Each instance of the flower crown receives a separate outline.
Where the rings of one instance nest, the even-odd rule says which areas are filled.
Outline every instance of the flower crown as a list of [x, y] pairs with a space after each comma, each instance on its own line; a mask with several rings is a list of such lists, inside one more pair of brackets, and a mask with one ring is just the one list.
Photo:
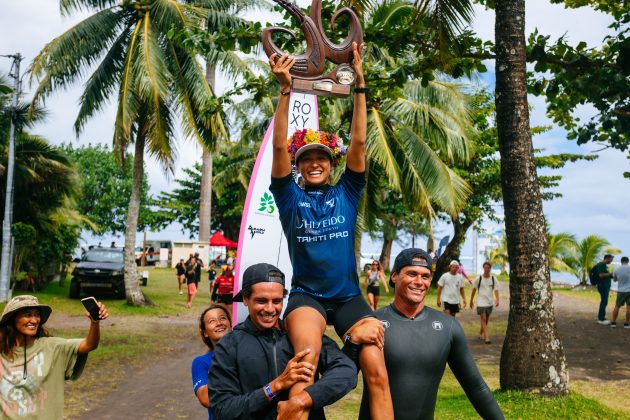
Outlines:
[[329, 148], [332, 152], [332, 157], [333, 165], [335, 166], [339, 164], [342, 158], [346, 153], [346, 148], [339, 137], [335, 134], [322, 131], [314, 131], [310, 129], [304, 129], [300, 130], [296, 130], [292, 136], [287, 139], [287, 146], [291, 159], [291, 163], [295, 166], [295, 156], [299, 149], [309, 144], [320, 144]]

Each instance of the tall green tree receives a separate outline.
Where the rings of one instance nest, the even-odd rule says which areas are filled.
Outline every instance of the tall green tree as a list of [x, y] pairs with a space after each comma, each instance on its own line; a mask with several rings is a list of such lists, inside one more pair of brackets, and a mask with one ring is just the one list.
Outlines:
[[167, 171], [172, 170], [176, 156], [175, 137], [175, 120], [181, 120], [183, 134], [211, 146], [213, 141], [226, 133], [213, 93], [195, 56], [168, 37], [169, 31], [203, 26], [208, 18], [207, 6], [211, 1], [199, 0], [195, 5], [183, 4], [174, 0], [127, 0], [120, 2], [113, 0], [59, 0], [62, 14], [69, 15], [76, 12], [93, 12], [90, 16], [47, 44], [32, 63], [32, 74], [39, 82], [32, 103], [41, 102], [54, 91], [68, 86], [83, 76], [88, 69], [94, 69], [86, 84], [80, 100], [80, 108], [74, 127], [77, 134], [81, 132], [87, 120], [97, 114], [112, 97], [117, 97], [117, 111], [113, 141], [114, 149], [121, 160], [125, 158], [127, 149], [133, 144], [133, 181], [127, 216], [125, 239], [125, 283], [127, 302], [132, 305], [143, 305], [149, 303], [139, 287], [134, 252], [142, 192], [144, 169], [144, 154], [147, 150]]
[[[113, 151], [106, 146], [100, 144], [75, 147], [69, 144], [62, 145], [62, 149], [72, 160], [79, 175], [80, 188], [79, 211], [93, 223], [92, 232], [101, 235], [107, 233], [116, 234], [125, 232], [126, 213], [131, 194], [133, 176], [132, 159], [127, 159], [123, 162], [118, 161]], [[138, 225], [138, 229], [143, 230], [152, 225], [152, 212], [150, 207], [149, 184], [146, 169], [143, 178], [143, 183]]]
[[[50, 145], [44, 138], [31, 134], [27, 130], [45, 119], [46, 112], [41, 108], [36, 108], [29, 116], [27, 103], [19, 103], [16, 120], [18, 134], [16, 138], [15, 149], [13, 216], [12, 228], [15, 239], [15, 253], [13, 279], [19, 270], [25, 268], [31, 268], [38, 282], [44, 280], [45, 268], [51, 268], [53, 275], [66, 255], [71, 253], [77, 245], [81, 228], [90, 224], [77, 212], [76, 201], [79, 196], [78, 175], [69, 158], [61, 149]], [[7, 162], [11, 117], [11, 90], [2, 88], [2, 78], [0, 78], [0, 162]], [[0, 206], [4, 208], [6, 181], [6, 166], [0, 163]], [[25, 267], [20, 263], [30, 255], [43, 255], [46, 250], [46, 259], [34, 261], [29, 267]]]
[[[201, 186], [202, 174], [201, 165], [196, 164], [191, 168], [184, 168], [184, 176], [176, 180], [178, 187], [170, 191], [164, 191], [152, 200], [154, 211], [154, 219], [160, 228], [175, 222], [179, 223], [182, 227], [182, 232], [187, 232], [191, 238], [197, 235], [199, 227], [199, 190]], [[222, 230], [225, 236], [233, 240], [238, 239], [247, 185], [243, 186], [238, 183], [231, 183], [225, 190], [219, 189], [214, 189], [212, 203], [215, 216], [212, 221], [212, 230]], [[227, 166], [231, 163], [225, 155], [219, 154], [214, 156], [218, 174], [225, 172]], [[248, 180], [251, 173], [251, 167], [248, 172], [239, 167], [238, 173]]]
[[[207, 22], [207, 30], [210, 35], [215, 36], [221, 32], [226, 33], [246, 28], [249, 22], [239, 16], [243, 12], [256, 6], [259, 2], [251, 0], [239, 0], [231, 2], [217, 1], [211, 3], [212, 7]], [[199, 209], [199, 241], [207, 242], [210, 236], [212, 215], [212, 201], [213, 153], [217, 151], [218, 139], [214, 139], [214, 145], [202, 145], [202, 163], [201, 168], [202, 176], [200, 188]], [[211, 88], [215, 90], [217, 72], [221, 70], [232, 82], [244, 75], [251, 75], [251, 71], [245, 61], [233, 50], [224, 50], [216, 47], [210, 49], [205, 56], [206, 64], [206, 78]]]
[[557, 331], [551, 291], [546, 225], [542, 205], [542, 197], [535, 164], [531, 137], [527, 93], [525, 42], [525, 0], [497, 0], [495, 7], [496, 84], [495, 94], [497, 127], [501, 160], [501, 178], [508, 252], [510, 267], [510, 309], [506, 334], [501, 355], [500, 370], [501, 389], [528, 389], [537, 388], [548, 394], [566, 394], [568, 390], [568, 370], [561, 340]]
[[[570, 9], [591, 8], [608, 16], [612, 21], [608, 28], [609, 35], [605, 36], [600, 45], [591, 47], [585, 42], [571, 43], [566, 35], [554, 40], [549, 36], [535, 32], [530, 35], [528, 41], [528, 57], [537, 64], [529, 77], [530, 92], [544, 97], [547, 103], [547, 112], [554, 122], [568, 130], [568, 138], [576, 140], [578, 144], [595, 143], [605, 148], [613, 148], [627, 152], [630, 147], [630, 3], [626, 1], [594, 0], [552, 0], [552, 3], [559, 3]], [[583, 104], [590, 104], [596, 111], [590, 119], [580, 118]], [[630, 172], [625, 172], [624, 176], [630, 178]]]

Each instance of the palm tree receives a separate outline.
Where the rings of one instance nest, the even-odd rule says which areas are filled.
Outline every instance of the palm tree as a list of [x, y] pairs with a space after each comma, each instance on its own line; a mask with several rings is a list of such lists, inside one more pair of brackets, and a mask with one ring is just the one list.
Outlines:
[[567, 261], [572, 270], [572, 273], [578, 278], [581, 286], [586, 286], [588, 277], [589, 270], [598, 262], [602, 260], [604, 254], [616, 254], [621, 253], [619, 249], [612, 247], [607, 239], [601, 236], [595, 235], [589, 235], [576, 244], [576, 250], [574, 256]]
[[560, 395], [568, 392], [568, 372], [561, 340], [557, 331], [551, 291], [547, 235], [539, 181], [534, 160], [530, 127], [526, 79], [525, 0], [495, 1], [496, 89], [495, 95], [497, 128], [501, 161], [501, 179], [508, 253], [510, 266], [510, 307], [507, 330], [500, 361], [500, 381], [502, 389], [541, 389], [544, 393]]
[[[472, 125], [468, 117], [467, 99], [459, 85], [435, 80], [424, 87], [415, 79], [404, 86], [402, 97], [385, 99], [377, 107], [374, 103], [368, 111], [367, 157], [368, 161], [366, 193], [360, 207], [361, 219], [366, 221], [365, 227], [369, 230], [375, 229], [374, 220], [381, 219], [383, 229], [383, 248], [381, 264], [385, 267], [389, 266], [386, 249], [391, 249], [391, 243], [396, 237], [397, 228], [393, 224], [400, 222], [400, 218], [387, 216], [379, 209], [384, 197], [391, 191], [401, 193], [401, 198], [408, 212], [415, 212], [429, 219], [434, 218], [436, 208], [453, 215], [463, 206], [470, 190], [465, 182], [449, 168], [448, 164], [458, 160], [466, 160], [468, 156], [467, 136], [472, 132]], [[347, 112], [340, 102], [333, 107], [332, 124], [341, 124], [342, 118]], [[378, 188], [382, 179], [386, 180], [383, 191]], [[370, 60], [370, 47], [365, 60]], [[382, 48], [378, 55], [387, 53]]]
[[551, 270], [558, 272], [567, 272], [575, 275], [575, 270], [569, 265], [576, 254], [577, 243], [574, 235], [562, 232], [554, 235], [548, 233], [549, 252], [548, 250], [550, 271]]
[[[15, 241], [13, 280], [20, 268], [23, 257], [41, 247], [42, 241], [61, 231], [70, 232], [69, 239], [75, 239], [74, 243], [63, 244], [56, 242], [47, 251], [52, 252], [51, 259], [71, 250], [75, 247], [79, 229], [87, 221], [76, 211], [76, 199], [79, 193], [78, 176], [69, 157], [59, 149], [50, 145], [42, 137], [30, 134], [24, 130], [43, 120], [46, 114], [42, 108], [35, 108], [29, 117], [29, 104], [21, 103], [17, 107], [16, 120], [18, 132], [15, 145], [14, 189], [12, 230], [16, 232]], [[0, 75], [0, 162], [6, 162], [10, 132], [11, 110], [9, 106], [11, 89], [5, 89], [4, 78]], [[0, 206], [4, 208], [6, 181], [6, 166], [0, 163]], [[28, 232], [28, 241], [22, 241], [25, 235], [20, 236], [20, 232]], [[45, 265], [40, 262], [39, 266]], [[58, 261], [47, 261], [53, 263]]]
[[504, 275], [508, 273], [506, 268], [509, 262], [508, 252], [507, 245], [507, 238], [504, 232], [500, 238], [492, 237], [491, 242], [492, 240], [493, 247], [486, 251], [485, 258], [493, 265], [500, 265], [501, 269], [501, 274]]
[[123, 159], [129, 146], [134, 143], [133, 186], [129, 204], [125, 240], [125, 284], [127, 300], [130, 305], [142, 305], [150, 303], [139, 288], [134, 252], [141, 193], [145, 150], [160, 162], [166, 171], [172, 171], [176, 155], [174, 126], [177, 115], [181, 121], [184, 134], [210, 146], [219, 138], [226, 135], [222, 118], [213, 105], [213, 93], [204, 76], [204, 72], [192, 53], [184, 49], [168, 36], [169, 31], [203, 26], [208, 18], [207, 6], [211, 7], [213, 2], [206, 0], [199, 0], [196, 5], [183, 4], [173, 0], [60, 0], [61, 12], [65, 14], [82, 11], [89, 11], [94, 13], [46, 45], [33, 62], [31, 72], [39, 82], [32, 103], [42, 102], [56, 89], [65, 88], [77, 80], [89, 69], [95, 68], [85, 85], [74, 127], [77, 134], [81, 132], [87, 120], [100, 111], [110, 98], [117, 96], [117, 111], [113, 142], [115, 151]]
[[[202, 174], [200, 194], [199, 221], [199, 242], [206, 242], [210, 239], [211, 221], [213, 173], [213, 153], [216, 152], [217, 142], [215, 141], [213, 145], [209, 146], [202, 144]], [[239, 0], [234, 2], [212, 2], [212, 7], [207, 24], [208, 33], [215, 33], [225, 27], [236, 29], [243, 27], [248, 23], [245, 19], [239, 18], [240, 13], [261, 3], [253, 0]], [[245, 62], [233, 51], [225, 51], [215, 48], [206, 57], [206, 80], [214, 92], [216, 81], [217, 70], [221, 70], [233, 80], [251, 71]]]

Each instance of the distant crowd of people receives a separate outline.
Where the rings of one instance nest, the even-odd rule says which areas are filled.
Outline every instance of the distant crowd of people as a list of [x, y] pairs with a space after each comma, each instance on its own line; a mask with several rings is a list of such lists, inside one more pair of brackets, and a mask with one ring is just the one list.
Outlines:
[[[182, 259], [176, 264], [175, 268], [179, 294], [183, 294], [183, 288], [186, 284], [187, 294], [186, 308], [192, 308], [194, 299], [198, 292], [202, 274], [202, 271], [208, 271], [209, 291], [211, 298], [211, 302], [224, 304], [231, 312], [232, 296], [234, 285], [233, 266], [229, 263], [222, 267], [221, 273], [217, 278], [217, 261], [212, 261], [208, 267], [205, 266], [203, 260], [198, 253], [191, 254], [187, 260]], [[233, 256], [229, 256], [228, 262], [233, 263]]]

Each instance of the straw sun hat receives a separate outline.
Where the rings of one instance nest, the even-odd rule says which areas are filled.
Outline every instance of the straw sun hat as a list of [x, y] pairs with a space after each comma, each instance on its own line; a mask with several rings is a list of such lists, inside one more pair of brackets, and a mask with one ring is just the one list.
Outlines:
[[18, 311], [31, 308], [38, 309], [40, 313], [40, 319], [41, 317], [40, 325], [43, 325], [48, 319], [52, 311], [50, 306], [40, 304], [37, 297], [29, 295], [21, 295], [15, 297], [8, 302], [0, 318], [0, 327], [3, 327], [10, 323], [13, 318]]

